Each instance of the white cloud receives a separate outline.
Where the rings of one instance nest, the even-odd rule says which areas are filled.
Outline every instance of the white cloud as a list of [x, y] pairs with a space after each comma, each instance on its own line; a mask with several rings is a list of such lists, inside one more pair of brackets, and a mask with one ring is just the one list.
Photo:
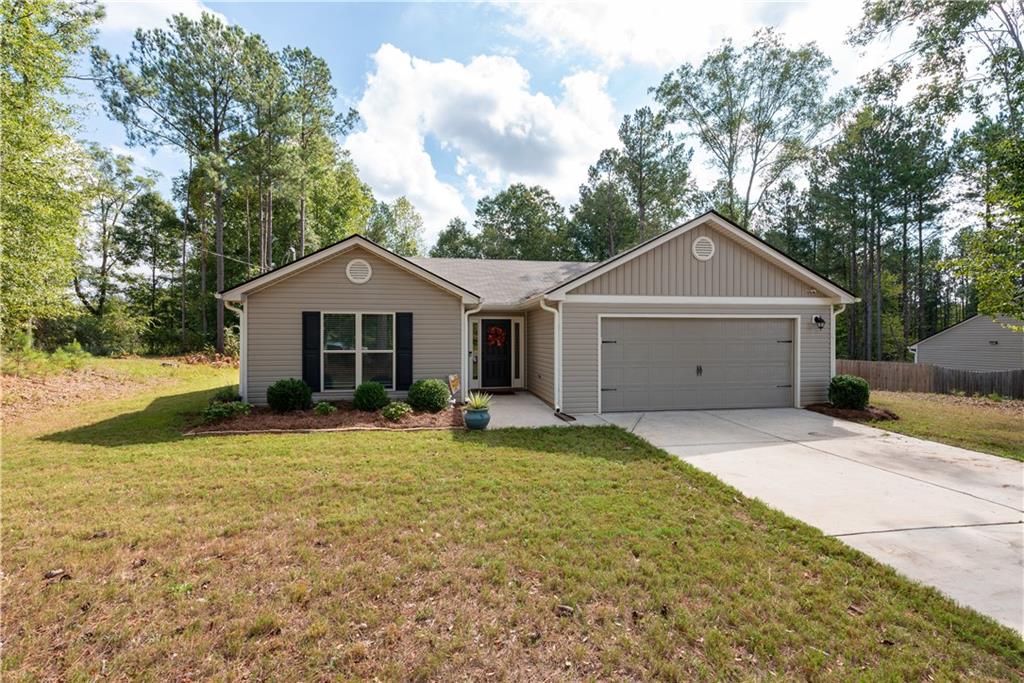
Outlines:
[[225, 16], [210, 9], [200, 0], [107, 0], [104, 4], [106, 12], [102, 25], [103, 31], [116, 32], [133, 32], [139, 28], [148, 29], [165, 27], [167, 19], [175, 14], [183, 14], [191, 18], [197, 18], [204, 12], [213, 13], [226, 22]]
[[[415, 58], [387, 43], [374, 54], [375, 69], [368, 77], [367, 88], [357, 106], [366, 128], [349, 136], [346, 144], [365, 179], [379, 197], [388, 201], [405, 194], [424, 216], [430, 241], [451, 217], [471, 218], [467, 203], [516, 181], [544, 185], [565, 205], [575, 199], [577, 189], [600, 150], [614, 142], [616, 113], [605, 88], [605, 77], [592, 72], [580, 72], [563, 78], [558, 99], [530, 89], [530, 75], [514, 58], [506, 56], [477, 56], [465, 64], [450, 60], [435, 62]], [[427, 148], [428, 140], [436, 140], [441, 149], [454, 157], [451, 180], [442, 180]]]

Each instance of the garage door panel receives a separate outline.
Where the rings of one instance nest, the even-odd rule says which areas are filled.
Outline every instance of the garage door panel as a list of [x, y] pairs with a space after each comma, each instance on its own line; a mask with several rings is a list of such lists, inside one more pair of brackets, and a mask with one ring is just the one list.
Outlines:
[[695, 409], [792, 406], [794, 398], [792, 321], [787, 319], [606, 318], [602, 322], [602, 409], [608, 411]]

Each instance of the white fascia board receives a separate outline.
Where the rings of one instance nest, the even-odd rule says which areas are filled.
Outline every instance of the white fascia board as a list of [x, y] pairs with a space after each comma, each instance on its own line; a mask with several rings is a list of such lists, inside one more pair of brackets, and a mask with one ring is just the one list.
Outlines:
[[243, 294], [248, 294], [271, 285], [280, 280], [297, 274], [326, 260], [336, 257], [357, 246], [362, 248], [398, 267], [448, 292], [460, 297], [463, 303], [470, 304], [479, 303], [480, 299], [477, 295], [443, 279], [426, 269], [395, 254], [357, 234], [308, 258], [300, 259], [258, 278], [215, 295], [229, 301], [240, 301]]
[[836, 299], [809, 297], [721, 297], [709, 296], [615, 295], [578, 295], [566, 294], [561, 300], [567, 303], [628, 304], [670, 304], [693, 305], [753, 305], [776, 306], [782, 305], [797, 306], [830, 306], [837, 303]]
[[787, 271], [812, 282], [828, 293], [839, 303], [856, 303], [859, 299], [850, 295], [808, 269], [764, 244], [744, 231], [733, 226], [713, 213], [706, 213], [633, 249], [610, 259], [594, 269], [547, 292], [544, 296], [552, 300], [563, 300], [568, 291], [576, 288], [669, 241], [702, 224], [709, 222], [735, 236], [745, 244], [758, 251]]

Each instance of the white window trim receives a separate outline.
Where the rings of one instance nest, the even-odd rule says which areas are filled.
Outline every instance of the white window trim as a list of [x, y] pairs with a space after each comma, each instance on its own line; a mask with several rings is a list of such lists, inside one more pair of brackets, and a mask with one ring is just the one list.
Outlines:
[[[395, 391], [397, 363], [396, 336], [396, 313], [388, 311], [320, 311], [320, 381], [321, 393], [352, 393], [362, 382], [362, 354], [392, 353], [392, 371], [391, 386], [385, 388], [389, 391]], [[324, 378], [324, 358], [327, 353], [336, 354], [352, 354], [355, 358], [355, 386], [351, 389], [326, 389]], [[355, 348], [351, 350], [327, 350], [325, 344], [325, 332], [324, 319], [326, 315], [355, 315]], [[362, 319], [363, 315], [389, 315], [392, 319], [392, 331], [391, 350], [368, 350], [362, 348]]]
[[[467, 367], [467, 385], [472, 389], [520, 389], [525, 388], [528, 374], [526, 356], [526, 347], [527, 325], [525, 316], [515, 315], [474, 315], [469, 316], [469, 326], [467, 343], [469, 347]], [[513, 348], [512, 366], [511, 370], [512, 384], [508, 387], [482, 387], [482, 362], [480, 346], [483, 339], [482, 323], [483, 319], [494, 320], [508, 320], [510, 323]], [[476, 379], [472, 378], [473, 362], [476, 356], [479, 371]], [[519, 378], [515, 378], [515, 356], [519, 356], [520, 374]], [[520, 323], [520, 334], [518, 339], [514, 333], [514, 323]], [[477, 330], [477, 347], [473, 346], [473, 329]]]
[[603, 319], [610, 318], [691, 319], [788, 319], [793, 321], [793, 347], [792, 364], [793, 370], [794, 408], [801, 408], [801, 328], [802, 316], [798, 314], [774, 315], [740, 314], [655, 314], [641, 313], [639, 314], [598, 314], [597, 339], [597, 383], [596, 390], [598, 415], [603, 412], [602, 401], [602, 364], [601, 359], [603, 332]]

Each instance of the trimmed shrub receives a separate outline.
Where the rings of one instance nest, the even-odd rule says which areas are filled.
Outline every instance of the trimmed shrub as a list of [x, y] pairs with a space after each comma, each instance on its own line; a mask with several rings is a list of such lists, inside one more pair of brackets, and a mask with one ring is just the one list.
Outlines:
[[412, 407], [408, 404], [404, 402], [392, 402], [380, 409], [380, 414], [386, 419], [392, 422], [398, 422], [406, 415], [412, 412]]
[[354, 393], [353, 402], [354, 407], [358, 410], [368, 412], [374, 412], [386, 406], [391, 401], [388, 397], [387, 392], [383, 385], [377, 382], [370, 381], [360, 384], [356, 389]]
[[209, 402], [211, 405], [217, 403], [224, 403], [239, 402], [242, 400], [236, 386], [230, 386], [219, 389], [211, 398]]
[[314, 407], [314, 411], [317, 415], [326, 416], [331, 414], [337, 411], [337, 407], [328, 402], [322, 401], [317, 403]]
[[239, 401], [232, 401], [230, 402], [221, 402], [213, 403], [206, 408], [202, 414], [202, 419], [203, 423], [209, 423], [216, 422], [231, 418], [240, 415], [249, 415], [253, 407], [251, 404]]
[[450, 392], [446, 383], [439, 379], [418, 380], [411, 385], [408, 394], [408, 402], [414, 409], [434, 413], [438, 412], [448, 407], [450, 399]]
[[829, 387], [829, 401], [834, 407], [861, 410], [865, 409], [868, 405], [870, 392], [868, 382], [862, 378], [850, 375], [838, 375], [832, 378]]
[[277, 412], [285, 412], [309, 409], [312, 405], [312, 389], [302, 379], [288, 378], [279, 380], [270, 385], [267, 390], [267, 402], [272, 409]]

